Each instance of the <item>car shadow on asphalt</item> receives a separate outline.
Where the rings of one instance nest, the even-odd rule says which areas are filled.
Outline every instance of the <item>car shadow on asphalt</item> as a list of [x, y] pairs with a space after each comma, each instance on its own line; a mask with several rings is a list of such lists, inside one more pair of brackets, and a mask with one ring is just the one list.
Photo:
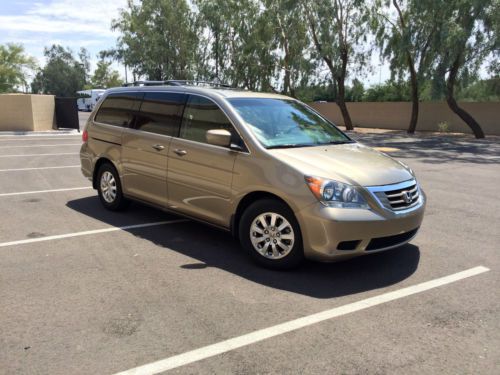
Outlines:
[[[405, 280], [415, 272], [419, 264], [420, 252], [417, 246], [408, 244], [396, 249], [335, 263], [322, 263], [307, 261], [299, 268], [288, 271], [276, 271], [265, 269], [254, 264], [235, 239], [229, 233], [192, 221], [182, 223], [126, 230], [137, 237], [151, 242], [167, 251], [175, 251], [197, 260], [180, 266], [186, 272], [201, 272], [210, 267], [218, 268], [265, 286], [322, 299], [331, 298], [359, 293], [389, 286]], [[134, 202], [127, 211], [116, 213], [105, 210], [101, 205], [97, 197], [87, 197], [67, 202], [67, 206], [72, 209], [108, 225], [119, 226], [164, 220], [178, 219], [179, 217]]]

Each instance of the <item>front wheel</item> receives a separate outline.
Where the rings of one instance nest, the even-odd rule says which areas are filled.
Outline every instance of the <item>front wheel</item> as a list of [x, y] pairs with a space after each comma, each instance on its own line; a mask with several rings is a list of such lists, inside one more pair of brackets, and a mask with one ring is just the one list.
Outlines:
[[97, 184], [98, 194], [101, 202], [106, 209], [113, 211], [118, 211], [128, 207], [129, 202], [123, 195], [120, 181], [118, 173], [114, 167], [111, 164], [107, 163], [100, 166], [97, 176]]
[[279, 201], [270, 199], [264, 199], [256, 202], [249, 206], [243, 214], [239, 226], [239, 237], [242, 245], [252, 258], [260, 264], [268, 268], [281, 269], [286, 269], [298, 266], [304, 258], [301, 232], [295, 216], [290, 208], [285, 204]]

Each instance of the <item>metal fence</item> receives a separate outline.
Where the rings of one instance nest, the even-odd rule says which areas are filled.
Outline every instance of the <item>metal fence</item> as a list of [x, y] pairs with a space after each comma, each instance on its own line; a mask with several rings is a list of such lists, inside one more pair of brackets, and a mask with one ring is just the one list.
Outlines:
[[79, 123], [77, 103], [77, 97], [55, 97], [55, 106], [56, 120], [57, 128], [66, 128], [75, 129], [79, 130]]

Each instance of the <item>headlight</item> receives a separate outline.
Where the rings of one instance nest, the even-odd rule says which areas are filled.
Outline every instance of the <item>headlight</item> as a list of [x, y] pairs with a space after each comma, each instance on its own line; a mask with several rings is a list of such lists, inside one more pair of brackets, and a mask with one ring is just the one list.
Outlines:
[[333, 207], [342, 208], [357, 208], [368, 209], [369, 206], [364, 198], [358, 191], [356, 187], [344, 183], [311, 176], [305, 176], [305, 180], [309, 188], [313, 194], [322, 204]]

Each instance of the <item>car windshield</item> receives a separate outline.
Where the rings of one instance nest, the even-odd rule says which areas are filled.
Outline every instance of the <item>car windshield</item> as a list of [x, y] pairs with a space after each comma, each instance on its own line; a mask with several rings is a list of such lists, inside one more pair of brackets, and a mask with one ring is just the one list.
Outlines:
[[354, 142], [332, 124], [298, 101], [285, 99], [263, 98], [233, 98], [228, 100], [248, 125], [261, 144], [268, 149], [275, 148], [282, 148], [303, 147], [330, 144], [350, 143]]

